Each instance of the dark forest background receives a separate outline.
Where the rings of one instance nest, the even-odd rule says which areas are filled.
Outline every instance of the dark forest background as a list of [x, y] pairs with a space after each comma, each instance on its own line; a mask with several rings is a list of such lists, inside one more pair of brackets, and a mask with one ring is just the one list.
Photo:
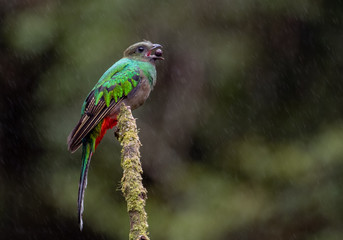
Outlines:
[[82, 102], [104, 71], [122, 56], [122, 52], [133, 43], [146, 39], [164, 46], [165, 61], [157, 65], [158, 83], [145, 105], [134, 112], [140, 132], [145, 185], [148, 190], [147, 208], [149, 219], [151, 239], [183, 239], [188, 240], [211, 239], [268, 240], [305, 239], [328, 240], [343, 239], [343, 1], [306, 0], [274, 1], [233, 0], [147, 1], [73, 0], [0, 1], [0, 239], [127, 239], [129, 226], [125, 202], [118, 188], [122, 172], [120, 165], [120, 145], [109, 132], [94, 155], [90, 169], [85, 200], [84, 231], [80, 232], [77, 223], [77, 192], [82, 153], [69, 154], [65, 140], [79, 118]]

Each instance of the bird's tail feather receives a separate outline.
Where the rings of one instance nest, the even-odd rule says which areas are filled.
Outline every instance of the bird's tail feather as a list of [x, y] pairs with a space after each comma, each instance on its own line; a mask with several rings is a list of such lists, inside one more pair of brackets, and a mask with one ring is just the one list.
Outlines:
[[80, 230], [82, 231], [83, 226], [83, 222], [82, 217], [84, 209], [84, 195], [87, 184], [87, 176], [90, 163], [94, 148], [93, 147], [94, 143], [90, 142], [84, 142], [83, 145], [82, 159], [81, 172], [79, 184], [78, 197], [78, 214]]

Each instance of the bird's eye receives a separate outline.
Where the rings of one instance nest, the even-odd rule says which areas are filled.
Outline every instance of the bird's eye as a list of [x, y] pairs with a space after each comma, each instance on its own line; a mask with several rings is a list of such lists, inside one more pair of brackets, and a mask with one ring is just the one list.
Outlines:
[[144, 50], [144, 48], [145, 47], [142, 46], [138, 47], [138, 51], [141, 52], [145, 51]]

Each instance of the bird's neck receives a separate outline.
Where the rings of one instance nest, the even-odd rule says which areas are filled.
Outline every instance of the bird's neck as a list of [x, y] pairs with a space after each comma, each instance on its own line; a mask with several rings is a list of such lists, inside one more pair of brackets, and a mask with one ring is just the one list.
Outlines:
[[149, 82], [151, 88], [153, 88], [156, 83], [156, 74], [157, 76], [155, 65], [150, 62], [146, 61], [137, 61], [140, 69], [141, 69], [144, 75], [148, 78]]

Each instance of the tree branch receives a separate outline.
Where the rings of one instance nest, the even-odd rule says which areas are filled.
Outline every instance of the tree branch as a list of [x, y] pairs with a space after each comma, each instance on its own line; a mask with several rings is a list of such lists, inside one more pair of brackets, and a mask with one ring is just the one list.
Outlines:
[[138, 135], [138, 132], [135, 119], [133, 117], [130, 108], [122, 104], [120, 109], [120, 113], [118, 117], [118, 130], [119, 128], [118, 139], [122, 145], [121, 164], [123, 171], [123, 176], [121, 180], [121, 189], [127, 203], [127, 210], [129, 214], [130, 222], [130, 227], [129, 240], [149, 240], [147, 229], [148, 231], [147, 215], [144, 208], [147, 197], [147, 192], [142, 183], [142, 177], [141, 175], [143, 172], [140, 160], [140, 154], [139, 149], [141, 145]]

